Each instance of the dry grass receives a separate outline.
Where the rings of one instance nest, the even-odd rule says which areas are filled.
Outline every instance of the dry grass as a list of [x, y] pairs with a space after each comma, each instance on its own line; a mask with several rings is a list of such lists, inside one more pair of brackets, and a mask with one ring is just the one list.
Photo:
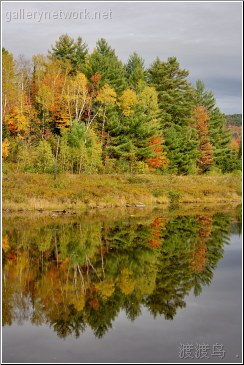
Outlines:
[[228, 175], [222, 176], [168, 176], [146, 175], [75, 175], [65, 174], [59, 175], [56, 184], [54, 184], [52, 175], [46, 174], [14, 173], [9, 173], [3, 176], [3, 210], [8, 209], [12, 211], [23, 210], [35, 210], [39, 209], [48, 210], [62, 209], [79, 211], [83, 211], [87, 208], [104, 207], [121, 207], [127, 204], [136, 204], [140, 202], [147, 205], [178, 203], [220, 203], [233, 201], [241, 202], [242, 186], [241, 177]]

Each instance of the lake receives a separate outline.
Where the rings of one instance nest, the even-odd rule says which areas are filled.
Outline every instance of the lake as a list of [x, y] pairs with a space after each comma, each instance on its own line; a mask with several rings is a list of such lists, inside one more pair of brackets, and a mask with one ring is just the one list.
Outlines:
[[233, 209], [211, 208], [182, 210], [175, 207], [169, 210], [129, 209], [125, 210], [97, 211], [78, 216], [41, 217], [7, 217], [3, 218], [2, 333], [2, 354], [4, 363], [116, 362], [235, 362], [242, 363], [242, 259], [241, 208]]

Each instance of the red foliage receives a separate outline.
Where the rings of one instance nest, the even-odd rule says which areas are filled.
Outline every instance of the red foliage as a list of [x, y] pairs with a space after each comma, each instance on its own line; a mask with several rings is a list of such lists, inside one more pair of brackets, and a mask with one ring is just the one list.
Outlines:
[[99, 303], [98, 298], [92, 298], [89, 300], [89, 304], [93, 309], [98, 310], [99, 308]]
[[160, 244], [160, 233], [161, 225], [160, 227], [161, 219], [160, 217], [156, 217], [152, 223], [150, 225], [153, 229], [152, 233], [153, 237], [153, 239], [149, 241], [149, 245], [154, 248], [158, 247]]

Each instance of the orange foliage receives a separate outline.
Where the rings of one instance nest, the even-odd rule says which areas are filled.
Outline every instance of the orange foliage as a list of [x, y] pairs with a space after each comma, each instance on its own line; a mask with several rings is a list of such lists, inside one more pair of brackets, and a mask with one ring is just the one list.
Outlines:
[[99, 87], [101, 79], [101, 75], [98, 73], [94, 74], [96, 75], [91, 76], [91, 82], [89, 86], [87, 86], [88, 92], [92, 93], [91, 94], [91, 98], [92, 98], [96, 96], [100, 93]]
[[213, 150], [212, 145], [210, 142], [208, 132], [208, 114], [206, 108], [202, 106], [197, 106], [194, 111], [193, 115], [195, 122], [194, 126], [195, 126], [198, 132], [199, 145], [199, 149], [200, 155], [198, 161], [198, 165], [202, 171], [203, 172], [205, 172], [211, 165], [213, 161]]
[[162, 168], [168, 167], [167, 166], [169, 161], [168, 160], [164, 152], [163, 151], [162, 142], [163, 144], [162, 138], [157, 136], [155, 136], [150, 140], [149, 145], [152, 146], [153, 146], [153, 152], [155, 156], [147, 160], [147, 163], [149, 167], [149, 169]]
[[193, 272], [197, 273], [201, 273], [203, 271], [207, 264], [207, 260], [206, 256], [207, 252], [207, 246], [206, 242], [209, 237], [211, 236], [212, 228], [212, 218], [211, 216], [207, 216], [203, 215], [205, 216], [199, 216], [198, 219], [198, 223], [200, 227], [198, 231], [198, 235], [200, 239], [200, 243], [198, 244], [194, 253], [193, 254], [193, 258], [191, 264], [191, 265]]
[[98, 73], [94, 74], [96, 75], [91, 76], [91, 80], [93, 84], [99, 84], [101, 80], [101, 75]]
[[98, 298], [92, 298], [89, 300], [89, 304], [93, 309], [98, 310], [99, 308], [99, 303]]
[[198, 233], [200, 238], [202, 239], [206, 239], [210, 237], [211, 236], [212, 226], [212, 217], [208, 216], [199, 216], [198, 218], [198, 222], [200, 225], [199, 233]]
[[193, 272], [197, 273], [201, 273], [203, 271], [207, 264], [207, 260], [206, 256], [207, 250], [206, 242], [202, 242], [201, 244], [198, 244], [196, 249], [193, 255], [193, 259], [192, 260], [191, 265]]

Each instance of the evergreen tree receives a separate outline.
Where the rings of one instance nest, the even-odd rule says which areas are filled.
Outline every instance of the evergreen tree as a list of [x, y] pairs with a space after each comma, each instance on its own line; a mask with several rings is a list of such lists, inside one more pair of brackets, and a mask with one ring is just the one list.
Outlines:
[[194, 102], [196, 106], [204, 106], [209, 114], [211, 112], [216, 108], [216, 101], [214, 95], [211, 91], [207, 91], [205, 90], [205, 86], [202, 80], [197, 80], [196, 85], [194, 96]]
[[107, 124], [108, 135], [108, 142], [106, 147], [108, 156], [111, 158], [115, 158], [121, 161], [123, 160], [128, 163], [129, 169], [133, 173], [133, 167], [137, 161], [144, 161], [148, 158], [154, 156], [153, 145], [150, 145], [150, 141], [153, 136], [158, 134], [159, 126], [157, 120], [153, 120], [143, 111], [143, 107], [141, 105], [137, 105], [134, 110], [134, 112], [127, 116], [120, 116], [115, 112], [111, 115]]
[[193, 90], [190, 83], [186, 79], [189, 73], [186, 69], [181, 69], [179, 63], [175, 57], [170, 57], [166, 62], [162, 62], [159, 58], [156, 59], [148, 70], [148, 80], [151, 85], [154, 86], [158, 93], [158, 97], [162, 124], [164, 127], [168, 127], [172, 125], [179, 125], [184, 126], [189, 125], [191, 120], [193, 104], [192, 100], [193, 94]]
[[92, 54], [88, 56], [86, 64], [86, 72], [89, 79], [96, 74], [101, 74], [101, 86], [104, 86], [106, 84], [114, 88], [117, 93], [121, 92], [125, 89], [126, 85], [125, 70], [123, 65], [116, 55], [114, 50], [109, 45], [106, 40], [102, 38], [97, 42], [96, 47]]
[[213, 154], [214, 164], [224, 172], [230, 171], [234, 168], [233, 163], [233, 154], [230, 147], [231, 137], [229, 130], [225, 127], [226, 121], [224, 116], [219, 109], [220, 108], [215, 108], [209, 115], [209, 131], [210, 141], [213, 146]]
[[87, 44], [83, 41], [81, 37], [78, 37], [77, 41], [76, 41], [67, 34], [66, 34], [59, 36], [59, 39], [52, 48], [52, 50], [48, 52], [53, 56], [64, 61], [65, 61], [69, 60], [72, 66], [73, 72], [75, 73], [79, 71], [84, 71], [84, 68], [85, 58], [88, 53], [88, 51]]
[[195, 173], [196, 162], [198, 155], [197, 148], [198, 146], [196, 130], [191, 127], [187, 126], [179, 126], [175, 125], [165, 130], [165, 149], [167, 153], [167, 157], [169, 158], [169, 172], [185, 175], [188, 174]]
[[135, 51], [129, 58], [127, 63], [125, 66], [126, 71], [126, 75], [128, 82], [129, 87], [137, 91], [138, 90], [144, 85], [146, 84], [145, 75], [144, 61]]

